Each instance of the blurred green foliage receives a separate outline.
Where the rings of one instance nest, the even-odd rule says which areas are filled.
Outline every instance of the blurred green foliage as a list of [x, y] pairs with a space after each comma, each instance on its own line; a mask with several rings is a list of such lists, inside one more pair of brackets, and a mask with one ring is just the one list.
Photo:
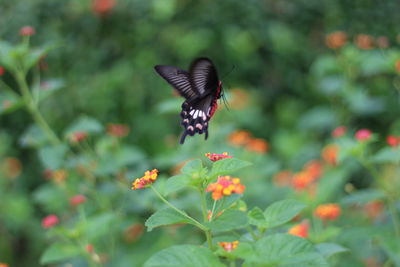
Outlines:
[[[85, 266], [89, 263], [110, 266], [140, 266], [155, 253], [176, 244], [200, 244], [204, 241], [200, 233], [189, 226], [160, 228], [144, 234], [142, 228], [146, 218], [163, 205], [149, 191], [131, 192], [128, 185], [146, 169], [159, 168], [164, 178], [174, 175], [184, 161], [200, 157], [207, 152], [228, 152], [255, 165], [237, 173], [247, 187], [244, 198], [250, 211], [255, 205], [266, 207], [273, 202], [294, 196], [308, 204], [307, 215], [312, 216], [312, 209], [322, 203], [334, 202], [342, 205], [343, 213], [338, 222], [328, 227], [314, 222], [310, 240], [315, 243], [337, 242], [350, 250], [346, 253], [330, 258], [331, 266], [364, 266], [367, 261], [387, 266], [400, 266], [400, 247], [394, 231], [395, 214], [399, 212], [399, 151], [388, 147], [385, 142], [386, 135], [400, 135], [399, 105], [400, 63], [398, 1], [298, 0], [199, 1], [181, 0], [118, 0], [107, 10], [106, 0], [80, 1], [17, 0], [0, 2], [0, 61], [6, 72], [0, 78], [0, 213], [0, 261], [15, 266], [40, 266], [40, 258], [46, 262], [67, 260], [74, 266]], [[189, 138], [183, 147], [177, 143], [180, 132], [179, 113], [182, 99], [174, 97], [170, 87], [154, 72], [153, 65], [167, 64], [185, 68], [198, 56], [208, 56], [216, 63], [228, 97], [229, 109], [222, 107], [210, 122], [210, 138], [205, 142], [202, 135]], [[325, 168], [315, 199], [297, 193], [291, 187], [277, 186], [272, 178], [278, 172], [287, 168], [297, 173], [311, 160], [321, 158], [321, 151], [326, 144], [334, 142], [340, 146], [339, 166]], [[55, 146], [24, 106], [13, 71], [13, 63], [5, 64], [12, 50], [27, 55], [19, 31], [23, 25], [32, 25], [37, 31], [30, 39], [30, 46], [34, 48], [26, 59], [27, 82], [41, 113], [61, 141]], [[268, 141], [268, 151], [236, 146], [229, 139], [232, 132], [243, 129], [249, 131], [255, 137]], [[386, 205], [380, 217], [370, 220], [360, 214], [361, 206], [371, 201], [380, 201]], [[172, 194], [172, 202], [179, 207], [191, 210], [199, 200], [188, 192]], [[109, 123], [120, 123], [130, 127], [130, 132], [124, 139], [109, 135]], [[59, 227], [46, 230], [41, 227], [41, 220], [50, 213], [57, 214], [63, 223]], [[353, 135], [359, 128], [368, 128], [374, 132], [373, 140], [364, 144], [355, 141]], [[344, 31], [347, 41], [336, 48], [329, 47], [328, 33]], [[347, 125], [347, 135], [338, 141], [331, 138], [331, 131], [340, 125]], [[68, 198], [83, 193], [88, 199], [81, 207], [71, 207]], [[70, 138], [75, 132], [84, 132], [88, 135], [83, 142], [73, 143]], [[59, 234], [77, 242], [65, 247], [56, 242]], [[88, 243], [94, 244], [98, 259], [84, 249]], [[46, 170], [52, 170], [51, 180], [45, 178]], [[158, 185], [161, 189], [165, 184], [161, 178]], [[30, 69], [40, 57], [38, 66]], [[104, 12], [98, 11], [103, 1]], [[367, 34], [360, 42], [360, 34]]]

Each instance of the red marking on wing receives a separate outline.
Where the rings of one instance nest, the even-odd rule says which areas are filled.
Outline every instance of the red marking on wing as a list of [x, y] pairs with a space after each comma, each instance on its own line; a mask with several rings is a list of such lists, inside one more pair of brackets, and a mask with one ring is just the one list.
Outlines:
[[215, 98], [214, 98], [212, 103], [211, 104], [211, 108], [209, 116], [211, 118], [214, 114], [218, 107], [217, 99], [218, 100], [221, 96], [220, 92], [221, 94], [222, 82], [220, 81], [219, 80], [218, 85], [216, 92]]

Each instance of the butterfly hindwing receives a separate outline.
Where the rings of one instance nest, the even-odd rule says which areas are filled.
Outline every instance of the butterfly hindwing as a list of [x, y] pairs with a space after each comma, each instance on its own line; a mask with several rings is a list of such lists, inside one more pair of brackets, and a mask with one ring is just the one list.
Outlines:
[[202, 97], [214, 92], [218, 87], [219, 82], [217, 72], [215, 67], [211, 60], [207, 58], [197, 58], [192, 64], [189, 70], [189, 79], [193, 89]]
[[192, 86], [189, 80], [189, 74], [187, 71], [180, 69], [176, 67], [164, 65], [157, 65], [156, 67], [155, 65], [155, 70], [170, 84], [180, 93], [180, 95], [187, 99], [193, 99], [198, 97], [198, 96], [197, 92], [193, 90]]

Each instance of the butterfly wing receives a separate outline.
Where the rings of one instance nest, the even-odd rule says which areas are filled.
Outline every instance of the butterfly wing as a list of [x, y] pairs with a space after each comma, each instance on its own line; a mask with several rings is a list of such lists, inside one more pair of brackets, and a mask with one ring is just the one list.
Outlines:
[[198, 97], [198, 93], [194, 90], [193, 89], [191, 84], [189, 80], [189, 74], [187, 71], [180, 69], [176, 67], [164, 65], [158, 65], [154, 68], [161, 77], [162, 77], [178, 91], [181, 96], [189, 100], [194, 99]]
[[194, 60], [189, 70], [189, 80], [192, 86], [193, 90], [195, 90], [198, 94], [201, 97], [205, 96], [211, 93], [213, 96], [216, 91], [219, 85], [219, 81], [216, 69], [214, 65], [210, 59], [206, 58], [199, 58]]
[[187, 135], [192, 136], [197, 133], [201, 134], [205, 133], [205, 139], [209, 138], [208, 137], [208, 123], [212, 116], [212, 112], [217, 105], [215, 96], [209, 95], [191, 102], [185, 101], [182, 105], [182, 110], [181, 114], [182, 120], [182, 126], [184, 127], [184, 131], [179, 144], [183, 144]]

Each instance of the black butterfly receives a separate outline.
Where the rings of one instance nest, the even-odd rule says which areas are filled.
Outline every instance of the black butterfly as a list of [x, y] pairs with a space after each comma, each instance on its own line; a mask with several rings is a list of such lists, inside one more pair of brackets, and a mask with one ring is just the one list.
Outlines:
[[197, 58], [192, 63], [188, 71], [183, 70], [173, 66], [159, 65], [155, 66], [155, 70], [170, 84], [174, 87], [185, 100], [182, 105], [182, 111], [180, 114], [182, 118], [182, 124], [184, 128], [184, 131], [179, 143], [183, 144], [187, 135], [193, 136], [196, 133], [202, 134], [205, 133], [205, 139], [208, 139], [208, 123], [217, 108], [217, 100], [221, 98], [222, 90], [222, 83], [219, 81], [216, 69], [211, 60], [207, 58]]

